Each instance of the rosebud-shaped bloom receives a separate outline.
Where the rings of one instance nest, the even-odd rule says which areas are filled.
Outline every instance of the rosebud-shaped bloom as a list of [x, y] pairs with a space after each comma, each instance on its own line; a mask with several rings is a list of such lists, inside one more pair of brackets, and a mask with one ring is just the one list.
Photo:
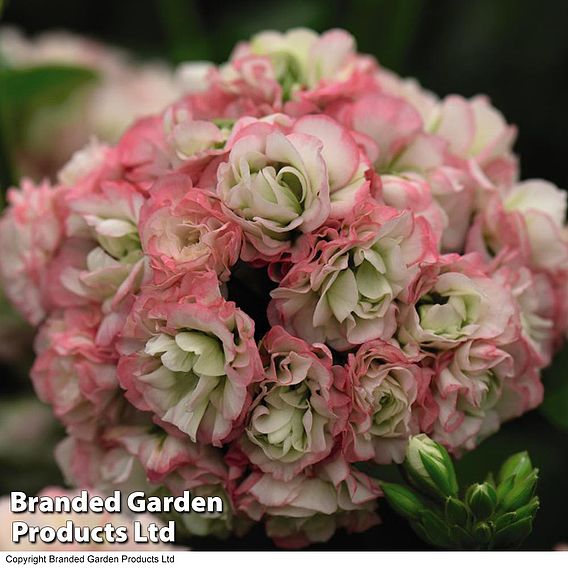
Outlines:
[[114, 152], [115, 158], [120, 166], [121, 177], [127, 181], [148, 192], [155, 181], [164, 175], [171, 172], [173, 165], [178, 163], [179, 159], [173, 152], [164, 128], [163, 118], [160, 114], [144, 118], [139, 120], [125, 132], [116, 146]]
[[213, 269], [224, 282], [228, 279], [232, 265], [238, 260], [241, 244], [241, 231], [238, 225], [226, 218], [221, 209], [219, 201], [198, 188], [192, 188], [190, 178], [177, 174], [165, 178], [154, 186], [151, 197], [141, 209], [139, 228], [143, 250], [150, 258], [154, 281], [161, 284], [168, 284], [191, 271]]
[[[516, 261], [495, 270], [493, 277], [497, 282], [501, 282], [512, 289], [513, 295], [519, 307], [520, 335], [517, 341], [507, 349], [513, 354], [515, 360], [517, 372], [524, 370], [530, 367], [543, 368], [550, 363], [555, 347], [564, 333], [565, 319], [561, 307], [564, 303], [558, 301], [558, 295], [554, 287], [554, 280], [548, 275], [542, 272], [534, 272], [525, 266], [518, 266]], [[521, 352], [523, 356], [517, 357]]]
[[102, 347], [96, 343], [96, 336], [102, 317], [100, 312], [97, 308], [68, 309], [62, 314], [53, 314], [40, 330], [35, 347], [38, 355], [31, 372], [31, 377], [38, 396], [44, 401], [52, 405], [56, 416], [63, 422], [69, 432], [82, 439], [92, 439], [100, 425], [101, 420], [108, 424], [117, 421], [122, 406], [118, 392], [118, 384], [116, 376], [116, 356], [112, 349]]
[[225, 301], [220, 295], [215, 273], [209, 273], [189, 278], [187, 286], [159, 293], [150, 289], [142, 292], [134, 304], [122, 335], [122, 353], [118, 369], [119, 380], [132, 403], [142, 410], [151, 411], [164, 422], [174, 425], [193, 440], [220, 446], [223, 441], [238, 434], [237, 428], [250, 402], [249, 384], [262, 378], [262, 368], [254, 337], [254, 322], [231, 302]]
[[329, 182], [322, 152], [322, 144], [317, 138], [303, 134], [285, 134], [275, 126], [265, 122], [255, 122], [241, 129], [232, 141], [228, 162], [219, 165], [217, 191], [227, 208], [240, 223], [248, 240], [257, 251], [268, 257], [277, 255], [287, 248], [293, 232], [309, 232], [320, 226], [329, 216]]
[[277, 545], [292, 548], [304, 547], [313, 542], [327, 542], [339, 527], [345, 527], [348, 531], [355, 532], [365, 530], [377, 523], [379, 519], [374, 512], [376, 500], [381, 493], [377, 484], [363, 473], [351, 467], [341, 459], [336, 459], [319, 467], [313, 476], [299, 475], [287, 482], [277, 480], [268, 474], [253, 473], [236, 489], [237, 508], [256, 521], [265, 518], [267, 534], [274, 539]]
[[377, 70], [376, 75], [381, 91], [404, 100], [412, 106], [420, 115], [425, 125], [429, 125], [437, 108], [439, 101], [439, 97], [434, 93], [423, 88], [417, 80], [413, 78], [403, 78], [390, 70], [383, 68]]
[[184, 94], [200, 93], [206, 91], [209, 85], [209, 77], [215, 67], [213, 63], [206, 61], [188, 61], [182, 63], [177, 67], [176, 74], [176, 79]]
[[427, 386], [429, 376], [417, 365], [412, 363], [397, 347], [379, 340], [375, 340], [361, 346], [357, 352], [349, 355], [348, 371], [353, 394], [353, 406], [349, 420], [351, 429], [348, 438], [350, 458], [354, 461], [364, 461], [372, 458], [378, 463], [403, 462], [407, 444], [412, 428], [412, 406], [418, 396], [418, 392]]
[[301, 118], [287, 128], [266, 122], [253, 122], [243, 121], [237, 125], [229, 142], [231, 149], [228, 162], [219, 166], [217, 191], [228, 209], [236, 216], [253, 247], [264, 256], [275, 256], [289, 247], [289, 241], [295, 234], [313, 231], [325, 221], [331, 212], [334, 216], [343, 215], [369, 192], [369, 184], [364, 175], [369, 165], [349, 133], [329, 117], [318, 115]]
[[346, 350], [353, 346], [376, 338], [388, 339], [396, 332], [396, 300], [405, 294], [418, 273], [420, 262], [435, 258], [435, 246], [427, 224], [421, 219], [415, 219], [409, 211], [402, 212], [370, 202], [364, 202], [346, 219], [337, 236], [317, 242], [310, 256], [294, 265], [271, 295], [273, 299], [269, 307], [269, 317], [272, 324], [281, 324], [291, 332], [310, 342], [325, 342], [335, 349]]
[[0, 272], [5, 294], [32, 325], [37, 325], [44, 319], [51, 306], [50, 297], [50, 287], [47, 282], [47, 269], [55, 254], [63, 237], [65, 213], [62, 197], [63, 188], [50, 186], [47, 182], [36, 186], [30, 180], [23, 180], [21, 190], [12, 189], [8, 193], [9, 206], [0, 221], [0, 246], [2, 250], [0, 257]]
[[114, 451], [122, 451], [133, 457], [142, 467], [149, 481], [154, 484], [165, 487], [173, 496], [182, 495], [184, 490], [190, 490], [193, 498], [213, 496], [220, 497], [223, 502], [222, 512], [208, 512], [199, 515], [189, 514], [181, 514], [179, 518], [190, 534], [198, 536], [212, 536], [223, 539], [232, 532], [247, 528], [248, 522], [235, 517], [232, 504], [224, 488], [228, 473], [221, 451], [210, 446], [199, 443], [194, 443], [178, 432], [169, 433], [155, 426], [117, 426], [105, 432], [105, 443], [110, 444]]
[[494, 281], [485, 274], [475, 258], [447, 255], [440, 260], [440, 271], [433, 279], [425, 278], [416, 292], [419, 300], [414, 304], [408, 304], [401, 309], [398, 340], [406, 346], [406, 351], [415, 352], [418, 348], [435, 349], [447, 349], [474, 339], [488, 339], [501, 344], [514, 338], [517, 333], [516, 320], [518, 308], [509, 289]]
[[514, 186], [504, 197], [503, 205], [506, 212], [514, 215], [522, 221], [524, 232], [530, 247], [530, 261], [535, 267], [552, 271], [568, 268], [568, 238], [561, 232], [566, 220], [567, 200], [566, 192], [543, 180], [528, 180]]
[[[71, 191], [67, 196], [68, 205], [71, 211], [67, 224], [67, 230], [70, 237], [69, 247], [62, 251], [56, 261], [55, 278], [59, 278], [65, 288], [73, 294], [88, 301], [100, 302], [105, 313], [115, 310], [126, 296], [137, 290], [146, 276], [146, 264], [141, 248], [137, 225], [144, 198], [132, 185], [124, 182], [102, 182], [100, 192], [83, 193], [80, 185], [77, 192]], [[77, 245], [71, 246], [74, 241]]]
[[436, 363], [432, 388], [439, 411], [432, 435], [435, 440], [454, 450], [461, 448], [471, 450], [481, 441], [499, 428], [501, 420], [496, 407], [503, 393], [504, 383], [513, 378], [514, 372], [513, 360], [510, 354], [489, 342], [479, 341], [467, 341], [455, 350], [441, 353]]
[[328, 96], [334, 86], [339, 93], [349, 89], [349, 83], [360, 69], [374, 68], [376, 64], [355, 53], [355, 39], [343, 30], [331, 30], [319, 36], [310, 29], [296, 28], [283, 33], [272, 31], [261, 32], [253, 37], [249, 44], [239, 44], [230, 58], [234, 65], [250, 54], [268, 57], [274, 70], [275, 77], [282, 86], [285, 99], [292, 98], [301, 90], [307, 88], [306, 95]]
[[517, 371], [512, 378], [504, 382], [502, 394], [500, 398], [495, 405], [495, 410], [498, 414], [501, 422], [513, 419], [537, 407], [542, 403], [544, 395], [544, 388], [541, 379], [539, 368], [532, 360], [526, 361], [526, 344], [522, 342], [516, 342], [512, 346], [508, 346], [507, 350], [511, 352], [516, 363], [519, 361], [522, 363], [522, 369]]
[[410, 438], [404, 464], [404, 468], [412, 484], [426, 493], [444, 501], [449, 496], [457, 497], [458, 485], [453, 464], [445, 448], [432, 440], [424, 433]]
[[475, 97], [469, 101], [457, 95], [450, 95], [443, 100], [434, 112], [430, 122], [431, 126], [430, 130], [449, 142], [449, 149], [451, 153], [461, 158], [474, 160], [486, 173], [489, 177], [493, 177], [496, 182], [505, 182], [510, 184], [516, 178], [517, 170], [516, 161], [512, 153], [512, 146], [516, 137], [516, 128], [507, 124], [502, 114], [490, 105], [489, 101], [486, 97], [480, 96]]
[[466, 250], [480, 252], [488, 262], [494, 255], [510, 257], [513, 252], [527, 265], [537, 270], [544, 270], [553, 273], [559, 270], [565, 270], [568, 265], [568, 240], [562, 230], [564, 225], [566, 210], [566, 193], [550, 183], [542, 180], [529, 180], [512, 187], [502, 198], [497, 196], [492, 199], [480, 214], [471, 229]]
[[474, 187], [469, 174], [460, 163], [456, 164], [448, 163], [446, 158], [448, 142], [440, 137], [425, 132], [422, 118], [415, 108], [404, 99], [383, 93], [374, 93], [361, 97], [354, 102], [341, 100], [329, 108], [328, 112], [341, 123], [348, 127], [365, 150], [380, 175], [393, 175], [423, 179], [429, 187], [431, 196], [445, 214], [448, 222], [442, 236], [442, 246], [445, 251], [461, 250], [472, 211], [474, 196]]
[[252, 403], [244, 438], [241, 443], [242, 448], [252, 462], [278, 479], [289, 481], [306, 467], [322, 460], [332, 451], [335, 436], [343, 430], [345, 423], [345, 411], [348, 401], [347, 395], [334, 388], [334, 375], [344, 371], [339, 367], [333, 367], [331, 354], [325, 346], [316, 344], [310, 347], [307, 343], [290, 335], [280, 327], [275, 327], [263, 338], [261, 354], [265, 365], [265, 376]]
[[449, 224], [448, 216], [444, 210], [436, 201], [431, 188], [423, 177], [409, 173], [403, 176], [389, 175], [381, 175], [381, 198], [385, 204], [398, 210], [411, 209], [415, 216], [424, 218], [430, 226], [439, 249], [441, 245], [442, 237]]
[[[212, 76], [212, 83], [217, 82], [220, 88], [236, 96], [237, 100], [233, 105], [235, 116], [251, 115], [262, 116], [270, 114], [281, 109], [282, 99], [282, 89], [277, 80], [273, 66], [267, 57], [252, 55], [245, 55], [223, 65], [218, 69], [218, 77]], [[251, 108], [257, 111], [252, 113], [244, 111], [242, 107]]]
[[184, 161], [216, 155], [222, 152], [229, 133], [227, 129], [222, 129], [213, 122], [204, 120], [194, 120], [188, 108], [174, 105], [167, 109], [164, 115], [164, 129], [179, 159]]
[[[521, 307], [523, 329], [545, 361], [550, 358], [551, 350], [561, 344], [568, 322], [568, 310], [566, 288], [568, 268], [568, 239], [564, 227], [564, 220], [566, 209], [566, 194], [552, 184], [539, 180], [531, 180], [516, 185], [502, 197], [496, 195], [479, 214], [471, 228], [468, 236], [466, 250], [479, 252], [492, 268], [504, 267], [518, 273], [517, 282], [510, 275], [506, 280], [513, 280], [512, 285]], [[529, 268], [531, 273], [524, 274]]]

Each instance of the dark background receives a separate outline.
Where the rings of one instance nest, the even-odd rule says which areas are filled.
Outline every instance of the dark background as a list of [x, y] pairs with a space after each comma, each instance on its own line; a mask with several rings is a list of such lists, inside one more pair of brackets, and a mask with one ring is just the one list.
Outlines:
[[[568, 187], [568, 172], [566, 152], [568, 75], [568, 3], [564, 0], [374, 0], [341, 1], [317, 0], [260, 1], [114, 0], [12, 0], [7, 2], [0, 24], [12, 24], [31, 34], [50, 29], [68, 29], [129, 49], [142, 59], [156, 57], [175, 63], [188, 59], [225, 61], [235, 43], [262, 29], [284, 29], [301, 25], [321, 31], [334, 27], [344, 27], [356, 37], [360, 50], [375, 55], [383, 65], [404, 75], [417, 77], [424, 86], [442, 96], [452, 92], [470, 96], [484, 92], [520, 131], [516, 149], [520, 156], [522, 178], [543, 177], [563, 188]], [[527, 549], [549, 549], [568, 538], [568, 354], [564, 353], [546, 374], [547, 398], [544, 408], [510, 424], [457, 464], [463, 483], [480, 480], [514, 451], [528, 449], [535, 464], [541, 469], [540, 495], [542, 503], [534, 531], [523, 547]], [[316, 547], [322, 549], [419, 549], [425, 546], [382, 504], [383, 525], [362, 535], [338, 534], [330, 543]], [[266, 549], [272, 546], [258, 527], [246, 539], [222, 541], [195, 540], [193, 548]], [[59, 480], [54, 468], [45, 468], [42, 478], [32, 477], [30, 491]], [[0, 397], [14, 390], [14, 383], [0, 380]], [[0, 475], [0, 494], [9, 490], [5, 475]], [[1, 368], [2, 377], [10, 378], [11, 369]], [[0, 460], [0, 472], [10, 473]]]

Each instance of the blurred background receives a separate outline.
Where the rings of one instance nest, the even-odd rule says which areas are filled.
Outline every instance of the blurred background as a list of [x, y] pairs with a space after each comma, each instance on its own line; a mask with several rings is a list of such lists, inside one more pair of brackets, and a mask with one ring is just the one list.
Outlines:
[[[416, 77], [422, 85], [441, 96], [455, 92], [469, 97], [483, 92], [520, 129], [516, 149], [520, 157], [522, 178], [542, 177], [568, 189], [567, 145], [568, 117], [566, 102], [568, 91], [568, 3], [564, 0], [470, 0], [464, 3], [453, 0], [278, 0], [267, 3], [253, 0], [120, 0], [50, 0], [0, 0], [3, 9], [0, 19], [0, 188], [3, 192], [24, 173], [37, 176], [50, 172], [56, 161], [52, 151], [40, 165], [30, 163], [29, 152], [60, 149], [62, 153], [88, 130], [92, 116], [77, 104], [64, 137], [43, 119], [40, 128], [30, 126], [30, 116], [56, 112], [73, 97], [84, 96], [85, 84], [101, 79], [84, 69], [71, 74], [52, 68], [50, 78], [25, 75], [17, 81], [1, 73], [3, 61], [11, 59], [9, 51], [2, 52], [2, 45], [13, 45], [11, 27], [32, 38], [45, 31], [66, 30], [127, 50], [137, 62], [153, 61], [151, 69], [166, 76], [178, 63], [189, 60], [225, 61], [236, 43], [261, 30], [307, 26], [319, 31], [340, 26], [355, 35], [360, 51], [375, 55], [382, 65], [403, 75]], [[513, 452], [527, 449], [542, 473], [538, 492], [542, 504], [534, 531], [523, 547], [527, 549], [550, 549], [568, 538], [568, 350], [564, 351], [545, 375], [546, 399], [542, 408], [508, 425], [457, 464], [463, 483], [480, 480]], [[32, 333], [0, 297], [0, 495], [16, 488], [34, 493], [48, 484], [62, 483], [50, 452], [62, 433], [47, 411], [33, 396], [27, 374], [31, 361]], [[361, 535], [339, 534], [321, 549], [420, 549], [425, 547], [406, 526], [382, 504], [383, 525]], [[245, 538], [220, 543], [203, 539], [191, 543], [195, 549], [270, 549], [272, 545], [258, 528]], [[103, 126], [109, 140], [116, 136], [121, 116]], [[71, 47], [65, 61], [82, 67], [85, 63]], [[176, 84], [158, 94], [161, 101], [176, 95]], [[97, 95], [98, 112], [105, 111], [104, 95]], [[396, 473], [383, 471], [384, 478]]]

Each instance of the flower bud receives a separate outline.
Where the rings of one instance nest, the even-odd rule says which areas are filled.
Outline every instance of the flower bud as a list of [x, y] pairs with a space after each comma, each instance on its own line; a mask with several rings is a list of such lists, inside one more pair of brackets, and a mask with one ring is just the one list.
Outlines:
[[516, 481], [511, 489], [505, 493], [499, 496], [499, 504], [502, 509], [508, 511], [513, 511], [528, 504], [534, 494], [534, 493], [538, 479], [538, 470], [533, 470], [526, 478]]
[[448, 497], [446, 501], [445, 509], [445, 513], [446, 519], [448, 523], [460, 526], [466, 526], [468, 520], [469, 514], [467, 509], [461, 500], [457, 499], [453, 497]]
[[494, 548], [498, 549], [509, 548], [517, 548], [530, 533], [532, 530], [532, 518], [525, 518], [508, 525], [495, 533]]
[[458, 485], [454, 468], [450, 458], [445, 448], [432, 440], [424, 433], [410, 438], [404, 465], [405, 470], [410, 480], [417, 488], [434, 497], [444, 499], [449, 496], [457, 497]]
[[427, 509], [421, 514], [420, 525], [423, 530], [421, 533], [427, 535], [429, 541], [436, 546], [442, 548], [453, 548], [450, 538], [448, 528], [440, 516], [432, 510]]
[[486, 482], [482, 484], [474, 484], [470, 486], [466, 494], [466, 502], [474, 516], [479, 520], [487, 519], [494, 511], [497, 503], [497, 496], [495, 488], [489, 483]]
[[518, 518], [530, 517], [534, 517], [540, 505], [540, 501], [538, 497], [534, 496], [526, 505], [517, 509], [516, 513]]
[[476, 525], [473, 530], [473, 536], [476, 542], [480, 544], [486, 544], [490, 542], [493, 536], [493, 532], [489, 524], [485, 522], [483, 522]]
[[514, 477], [518, 479], [522, 479], [528, 475], [533, 469], [528, 452], [524, 451], [513, 455], [506, 460], [502, 466], [498, 476], [498, 480], [499, 484], [503, 483], [508, 477]]
[[390, 506], [400, 515], [411, 520], [417, 520], [420, 514], [426, 507], [420, 498], [410, 490], [401, 485], [389, 483], [382, 483], [381, 487]]

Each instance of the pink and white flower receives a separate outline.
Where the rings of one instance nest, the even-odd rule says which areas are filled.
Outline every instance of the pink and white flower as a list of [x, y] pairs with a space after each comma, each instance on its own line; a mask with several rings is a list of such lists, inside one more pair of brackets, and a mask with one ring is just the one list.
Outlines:
[[251, 461], [263, 471], [271, 474], [277, 479], [289, 481], [307, 467], [322, 460], [331, 453], [337, 435], [344, 429], [348, 403], [348, 395], [337, 388], [336, 376], [344, 371], [340, 366], [333, 366], [332, 355], [324, 345], [309, 345], [300, 339], [290, 335], [280, 327], [275, 327], [263, 338], [261, 352], [265, 367], [264, 380], [258, 384], [240, 446]]
[[37, 356], [30, 374], [37, 394], [45, 402], [51, 404], [57, 417], [66, 427], [68, 432], [82, 439], [90, 440], [95, 436], [102, 422], [111, 423], [118, 420], [123, 404], [119, 395], [118, 382], [116, 376], [116, 364], [117, 356], [112, 347], [103, 347], [96, 342], [97, 332], [103, 316], [97, 308], [66, 309], [62, 314], [53, 314], [41, 328], [36, 340], [35, 348]]
[[447, 351], [439, 355], [436, 362], [434, 377], [432, 383], [434, 398], [439, 408], [438, 417], [432, 433], [433, 438], [452, 449], [472, 449], [486, 437], [498, 430], [501, 420], [497, 407], [507, 383], [513, 380], [515, 371], [512, 355], [490, 342], [473, 340], [462, 344], [455, 351]]
[[[227, 208], [241, 225], [249, 243], [263, 256], [268, 258], [276, 256], [288, 248], [295, 233], [307, 233], [320, 227], [329, 216], [342, 214], [369, 192], [369, 183], [365, 177], [368, 166], [357, 145], [345, 129], [328, 117], [319, 115], [303, 117], [292, 124], [262, 121], [244, 121], [236, 125], [228, 144], [230, 151], [227, 162], [219, 165], [217, 192]], [[245, 252], [246, 258], [254, 254]]]
[[287, 482], [280, 481], [265, 473], [251, 473], [236, 490], [237, 508], [254, 520], [265, 520], [267, 534], [280, 546], [288, 548], [299, 548], [315, 542], [327, 542], [339, 527], [345, 527], [348, 531], [355, 532], [366, 530], [380, 521], [374, 511], [376, 500], [381, 494], [378, 484], [361, 472], [351, 467], [340, 457], [320, 466], [313, 476], [299, 475]]
[[412, 415], [413, 404], [429, 384], [429, 373], [414, 363], [399, 349], [393, 345], [380, 340], [374, 340], [361, 346], [355, 354], [350, 354], [347, 368], [352, 392], [352, 406], [346, 438], [346, 454], [351, 461], [365, 461], [371, 459], [379, 463], [387, 464], [393, 462], [399, 463], [403, 461], [409, 436], [419, 427]]
[[64, 232], [64, 224], [67, 213], [63, 199], [64, 189], [60, 186], [52, 187], [47, 181], [37, 186], [28, 180], [23, 180], [21, 190], [11, 189], [8, 193], [9, 208], [0, 221], [0, 246], [2, 250], [0, 257], [0, 274], [6, 295], [32, 325], [38, 325], [45, 317], [51, 306], [50, 294], [51, 289], [48, 283], [48, 269], [61, 243]]
[[397, 299], [405, 297], [418, 274], [420, 263], [433, 260], [436, 255], [431, 233], [424, 219], [415, 219], [410, 211], [403, 212], [368, 201], [355, 209], [336, 233], [331, 232], [329, 236], [316, 242], [309, 256], [293, 266], [273, 292], [269, 311], [270, 323], [282, 325], [289, 331], [310, 342], [326, 343], [335, 349], [344, 350], [377, 338], [390, 339], [396, 330]]
[[512, 341], [518, 335], [518, 308], [510, 290], [492, 279], [483, 272], [483, 267], [477, 258], [472, 256], [459, 257], [455, 255], [447, 255], [441, 258], [438, 269], [431, 277], [425, 277], [415, 291], [415, 301], [404, 306], [401, 310], [399, 321], [398, 339], [409, 353], [417, 354], [420, 349], [433, 350], [443, 350], [450, 349], [473, 339], [491, 340], [498, 345]]
[[262, 368], [254, 337], [254, 322], [231, 302], [227, 302], [220, 295], [215, 274], [210, 273], [190, 279], [185, 290], [168, 290], [163, 293], [145, 290], [136, 300], [122, 334], [122, 355], [118, 367], [118, 377], [130, 401], [141, 410], [150, 411], [165, 422], [174, 425], [193, 440], [220, 446], [226, 439], [238, 436], [238, 429], [250, 404], [249, 384], [261, 380]]
[[172, 174], [153, 186], [151, 198], [142, 207], [138, 225], [141, 241], [141, 247], [150, 260], [154, 281], [161, 284], [168, 284], [190, 272], [209, 269], [214, 270], [222, 281], [226, 281], [230, 274], [230, 269], [238, 261], [241, 244], [241, 231], [238, 225], [226, 218], [217, 199], [198, 188], [193, 188], [190, 178], [180, 174]]

